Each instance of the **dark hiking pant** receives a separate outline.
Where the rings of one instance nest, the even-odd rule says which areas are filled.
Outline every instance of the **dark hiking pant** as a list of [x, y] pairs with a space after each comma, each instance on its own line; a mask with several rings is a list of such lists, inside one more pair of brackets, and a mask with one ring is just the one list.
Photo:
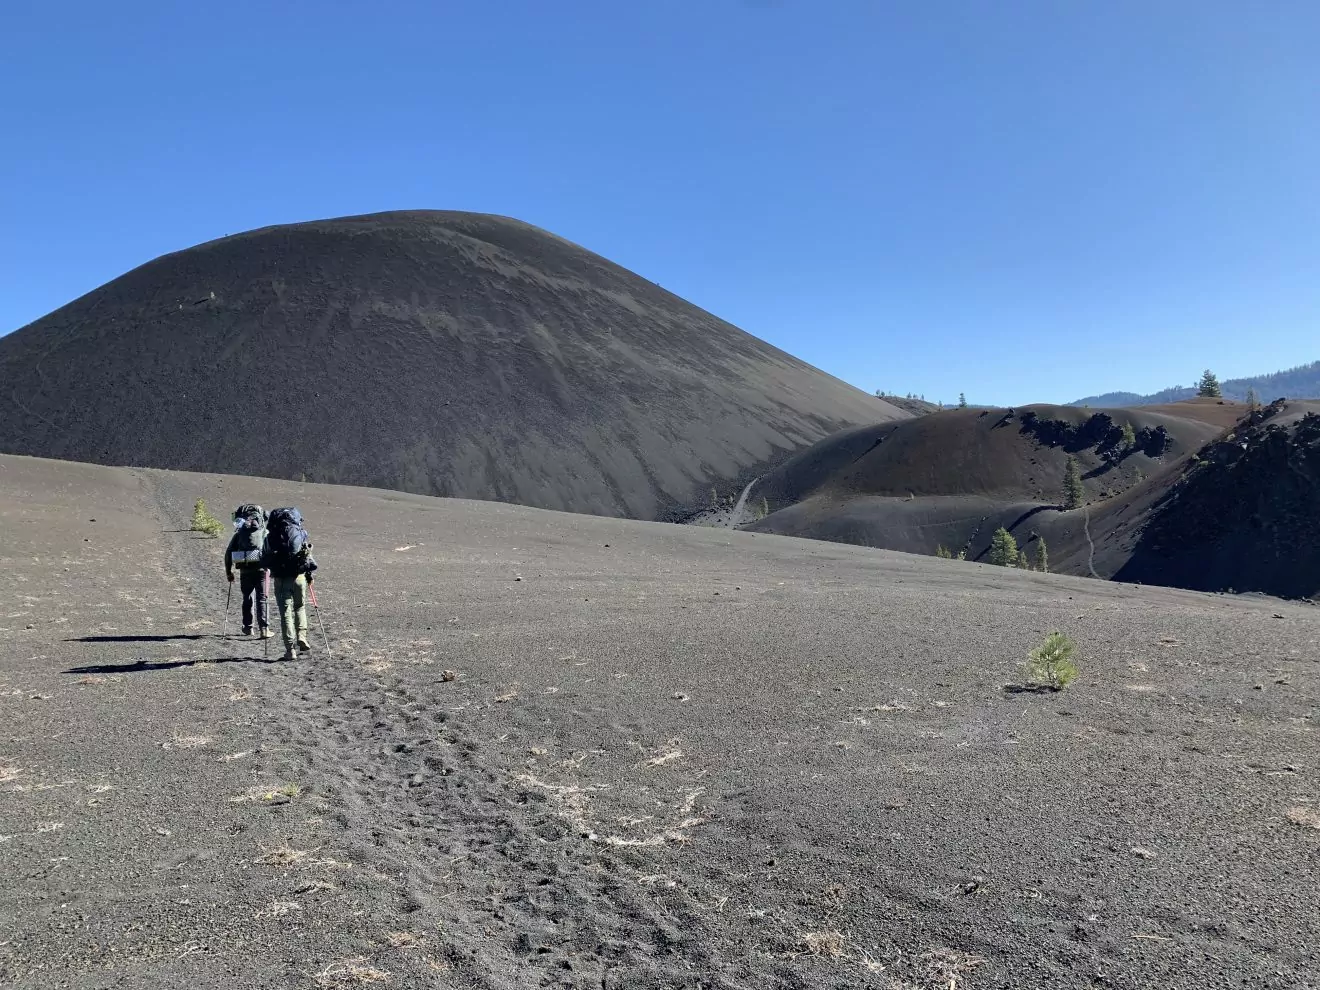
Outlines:
[[242, 611], [243, 627], [245, 631], [251, 631], [253, 624], [254, 603], [257, 614], [257, 623], [262, 630], [269, 626], [269, 615], [266, 585], [266, 571], [259, 568], [245, 568], [239, 570], [240, 586], [242, 594]]
[[298, 643], [307, 641], [307, 619], [306, 602], [307, 581], [304, 575], [300, 574], [293, 578], [274, 577], [273, 581], [275, 594], [280, 616], [283, 641], [287, 652], [296, 652]]

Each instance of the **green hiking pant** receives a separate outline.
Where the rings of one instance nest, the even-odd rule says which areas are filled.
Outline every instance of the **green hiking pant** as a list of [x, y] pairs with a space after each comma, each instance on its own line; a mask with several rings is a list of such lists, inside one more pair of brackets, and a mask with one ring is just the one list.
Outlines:
[[307, 583], [305, 575], [300, 574], [293, 578], [273, 577], [274, 592], [280, 619], [281, 629], [286, 650], [296, 652], [298, 643], [307, 641]]

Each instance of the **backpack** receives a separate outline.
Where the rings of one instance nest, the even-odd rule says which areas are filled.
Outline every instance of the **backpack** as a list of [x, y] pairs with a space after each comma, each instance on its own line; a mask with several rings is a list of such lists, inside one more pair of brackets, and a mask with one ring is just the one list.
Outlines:
[[239, 569], [257, 568], [261, 566], [261, 553], [264, 537], [265, 513], [259, 505], [245, 504], [238, 507], [234, 513], [234, 524], [236, 531], [230, 545], [230, 560], [232, 565]]
[[273, 572], [281, 572], [276, 576], [293, 576], [301, 571], [310, 547], [309, 536], [303, 525], [301, 514], [296, 507], [272, 509], [267, 522], [266, 543], [269, 555], [268, 564]]
[[255, 516], [256, 522], [255, 529], [261, 529], [266, 522], [266, 515], [261, 506], [253, 503], [246, 503], [239, 506], [234, 512], [233, 517], [236, 527], [241, 520], [251, 521]]

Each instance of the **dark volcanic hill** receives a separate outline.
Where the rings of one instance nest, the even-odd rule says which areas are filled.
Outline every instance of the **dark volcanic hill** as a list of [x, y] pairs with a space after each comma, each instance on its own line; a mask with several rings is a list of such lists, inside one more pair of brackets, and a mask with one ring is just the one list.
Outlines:
[[1197, 452], [1166, 485], [1152, 486], [1144, 498], [1152, 504], [1145, 511], [1122, 513], [1116, 505], [1097, 515], [1093, 532], [1099, 556], [1118, 580], [1209, 590], [1251, 590], [1289, 597], [1308, 597], [1320, 594], [1320, 402], [1278, 402], [1255, 412]]
[[[932, 555], [940, 546], [973, 560], [987, 560], [992, 534], [1002, 525], [1033, 560], [1037, 541], [1046, 541], [1053, 571], [1206, 590], [1252, 590], [1293, 597], [1315, 595], [1320, 586], [1320, 403], [1278, 403], [1256, 412], [1227, 401], [1197, 400], [1163, 406], [1091, 412], [1072, 407], [1038, 406], [988, 411], [952, 410], [910, 420], [841, 432], [794, 456], [758, 481], [748, 501], [756, 530]], [[1067, 457], [1075, 457], [1083, 478], [1085, 505], [1070, 512], [1061, 508]]]
[[802, 362], [581, 247], [514, 219], [450, 212], [406, 212], [265, 228], [200, 245], [145, 264], [0, 341], [0, 451], [99, 463], [215, 471], [376, 487], [655, 519], [711, 482], [735, 479], [841, 429], [901, 417], [906, 414]]

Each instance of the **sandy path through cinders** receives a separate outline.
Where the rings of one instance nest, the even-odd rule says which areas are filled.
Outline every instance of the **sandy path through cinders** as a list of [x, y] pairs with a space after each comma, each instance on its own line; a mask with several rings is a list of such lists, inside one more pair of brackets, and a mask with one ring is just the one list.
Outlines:
[[219, 543], [180, 530], [189, 513], [161, 516], [151, 481], [131, 471], [4, 457], [0, 473], [0, 763], [0, 984], [19, 988], [330, 986], [364, 954], [388, 942], [362, 905], [379, 885], [301, 839], [315, 815], [315, 798], [272, 772], [269, 702], [262, 700], [269, 675], [258, 640], [219, 639], [224, 603]]

